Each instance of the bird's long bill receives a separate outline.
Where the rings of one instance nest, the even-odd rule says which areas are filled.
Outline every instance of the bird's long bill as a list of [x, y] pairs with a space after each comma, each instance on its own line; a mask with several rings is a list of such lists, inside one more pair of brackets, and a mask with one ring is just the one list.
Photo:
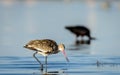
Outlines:
[[62, 51], [62, 52], [64, 56], [67, 61], [68, 63], [69, 61], [69, 60], [65, 52], [65, 50]]

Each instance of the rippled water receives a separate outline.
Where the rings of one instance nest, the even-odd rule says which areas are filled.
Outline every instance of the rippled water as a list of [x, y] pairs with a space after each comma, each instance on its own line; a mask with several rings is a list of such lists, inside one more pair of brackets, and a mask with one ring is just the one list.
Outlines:
[[[84, 55], [70, 55], [69, 58], [71, 60], [68, 64], [66, 61], [65, 62], [63, 57], [61, 57], [61, 54], [57, 54], [59, 55], [53, 55], [48, 57], [48, 72], [49, 73], [45, 74], [45, 72], [41, 72], [40, 69], [40, 65], [36, 62], [34, 58], [30, 57], [0, 57], [0, 74], [3, 75], [47, 75], [47, 74], [50, 75], [80, 75], [80, 74], [85, 75], [119, 75], [120, 73], [120, 56], [111, 56], [113, 57], [107, 56], [95, 56], [83, 54]], [[41, 60], [43, 64], [44, 62], [44, 58], [39, 56], [38, 56], [40, 60]], [[58, 58], [59, 60], [55, 59]]]

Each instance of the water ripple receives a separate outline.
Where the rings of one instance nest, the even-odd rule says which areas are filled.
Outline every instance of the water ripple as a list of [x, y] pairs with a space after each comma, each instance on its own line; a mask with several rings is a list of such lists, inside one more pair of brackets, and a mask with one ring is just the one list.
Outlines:
[[[48, 65], [49, 74], [47, 75], [60, 75], [59, 72], [60, 70], [60, 73], [62, 69], [62, 73], [71, 74], [92, 74], [90, 75], [94, 74], [98, 75], [97, 74], [103, 75], [111, 73], [116, 74], [120, 74], [120, 61], [119, 57], [104, 57], [96, 56], [98, 57], [94, 56], [82, 55], [82, 57], [80, 56], [72, 56], [71, 55], [70, 60], [74, 60], [68, 63], [65, 61], [59, 60], [59, 62], [57, 61], [52, 60], [51, 62], [52, 57], [49, 58]], [[42, 73], [38, 72], [40, 71], [40, 66], [37, 61], [36, 61], [31, 57], [10, 57], [6, 56], [8, 57], [0, 57], [1, 61], [0, 59], [0, 75], [39, 75]], [[44, 61], [41, 62], [44, 64], [44, 68], [45, 66]], [[77, 60], [73, 58], [81, 59], [79, 60]], [[96, 58], [99, 57], [99, 58], [97, 61]], [[51, 72], [58, 72], [56, 73], [52, 74], [54, 73]], [[45, 74], [41, 74], [43, 75], [45, 75]], [[43, 59], [45, 58], [40, 58]]]

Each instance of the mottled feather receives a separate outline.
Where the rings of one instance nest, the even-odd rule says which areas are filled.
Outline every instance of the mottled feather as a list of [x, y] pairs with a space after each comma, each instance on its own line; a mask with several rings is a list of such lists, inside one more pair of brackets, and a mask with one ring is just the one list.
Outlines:
[[46, 39], [42, 39], [44, 40], [31, 40], [28, 44], [27, 43], [25, 47], [29, 49], [34, 50], [41, 52], [43, 52], [49, 54], [54, 54], [60, 52], [58, 50], [58, 46], [56, 42], [52, 40]]

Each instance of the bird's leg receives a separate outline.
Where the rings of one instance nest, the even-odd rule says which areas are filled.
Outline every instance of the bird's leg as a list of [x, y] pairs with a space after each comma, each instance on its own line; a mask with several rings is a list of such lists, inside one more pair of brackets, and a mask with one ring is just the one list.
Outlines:
[[41, 71], [43, 71], [43, 64], [39, 61], [37, 57], [35, 55], [39, 52], [35, 52], [33, 55], [33, 56], [41, 66]]
[[46, 74], [47, 72], [47, 56], [45, 56], [45, 60], [46, 70]]
[[79, 43], [78, 36], [76, 36], [75, 45], [78, 45]]
[[77, 35], [75, 41], [78, 41], [78, 37]]

